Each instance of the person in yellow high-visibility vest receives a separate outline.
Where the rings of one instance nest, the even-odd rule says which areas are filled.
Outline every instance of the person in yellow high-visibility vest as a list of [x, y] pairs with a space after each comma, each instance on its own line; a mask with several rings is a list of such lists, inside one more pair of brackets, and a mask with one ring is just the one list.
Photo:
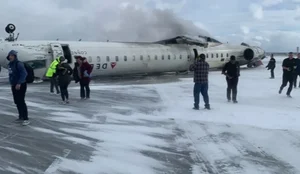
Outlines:
[[50, 93], [54, 93], [54, 86], [55, 86], [57, 94], [60, 94], [56, 77], [57, 77], [56, 75], [56, 71], [57, 65], [61, 62], [65, 60], [66, 59], [62, 56], [60, 56], [56, 58], [50, 65], [47, 71], [46, 76], [46, 77], [50, 78]]

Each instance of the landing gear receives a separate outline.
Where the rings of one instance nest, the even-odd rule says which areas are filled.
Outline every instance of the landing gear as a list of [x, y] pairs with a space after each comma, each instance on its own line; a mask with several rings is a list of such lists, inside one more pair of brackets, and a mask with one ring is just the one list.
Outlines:
[[253, 63], [248, 63], [247, 66], [248, 68], [252, 68], [253, 67]]
[[16, 28], [14, 24], [8, 24], [5, 29], [6, 32], [10, 34], [11, 33], [13, 33], [16, 29]]
[[249, 68], [253, 68], [257, 67], [261, 65], [263, 65], [263, 63], [259, 60], [260, 61], [252, 62], [248, 63], [247, 66]]
[[9, 24], [5, 27], [5, 31], [10, 35], [4, 40], [11, 42], [16, 41], [18, 38], [19, 34], [18, 32], [16, 39], [14, 36], [14, 31], [16, 30], [16, 26], [15, 25], [10, 23], [11, 24]]

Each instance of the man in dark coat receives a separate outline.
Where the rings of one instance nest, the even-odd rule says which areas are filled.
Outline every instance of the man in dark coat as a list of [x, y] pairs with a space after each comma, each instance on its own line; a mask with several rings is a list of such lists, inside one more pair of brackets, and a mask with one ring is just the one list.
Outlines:
[[297, 66], [295, 58], [293, 58], [293, 54], [291, 51], [289, 54], [289, 57], [285, 59], [284, 60], [282, 64], [283, 72], [282, 81], [282, 85], [280, 87], [279, 93], [280, 95], [283, 89], [283, 88], [287, 86], [287, 83], [289, 83], [289, 87], [286, 94], [288, 97], [292, 97], [291, 96], [290, 94], [293, 88], [293, 85], [295, 69], [297, 68]]
[[274, 74], [274, 70], [276, 66], [276, 61], [273, 56], [273, 54], [271, 54], [271, 57], [269, 62], [267, 66], [265, 67], [269, 69], [266, 70], [270, 70], [271, 74], [271, 79], [274, 79], [275, 78]]
[[75, 56], [76, 62], [74, 63], [73, 74], [73, 78], [76, 84], [77, 83], [80, 81], [79, 75], [80, 73], [80, 67], [79, 69], [81, 62], [81, 58], [83, 57], [79, 56]]
[[69, 102], [69, 98], [68, 87], [71, 81], [71, 76], [73, 72], [72, 68], [70, 66], [67, 62], [67, 60], [64, 61], [59, 63], [56, 70], [56, 73], [58, 77], [58, 81], [60, 89], [61, 95], [62, 100], [64, 104], [70, 103]]
[[[296, 89], [297, 85], [297, 79], [299, 75], [300, 77], [300, 53], [297, 54], [297, 58], [296, 61], [295, 59], [297, 68], [295, 69], [294, 76], [294, 86]], [[299, 81], [299, 86], [298, 86], [300, 89], [300, 83]]]
[[231, 55], [229, 63], [228, 61], [223, 68], [222, 73], [223, 74], [226, 76], [227, 86], [227, 99], [229, 103], [231, 100], [231, 91], [232, 93], [232, 99], [234, 103], [237, 103], [237, 89], [240, 73], [240, 66], [238, 61], [237, 63], [235, 56], [232, 56]]

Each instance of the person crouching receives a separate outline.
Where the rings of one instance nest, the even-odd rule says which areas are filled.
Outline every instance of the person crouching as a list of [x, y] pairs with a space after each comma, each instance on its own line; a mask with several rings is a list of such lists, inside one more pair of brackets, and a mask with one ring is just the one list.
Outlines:
[[68, 87], [71, 81], [71, 76], [73, 72], [72, 68], [70, 66], [67, 62], [67, 60], [63, 60], [65, 61], [59, 63], [56, 70], [58, 77], [58, 81], [60, 88], [61, 96], [63, 103], [64, 104], [70, 103], [69, 102], [69, 98]]

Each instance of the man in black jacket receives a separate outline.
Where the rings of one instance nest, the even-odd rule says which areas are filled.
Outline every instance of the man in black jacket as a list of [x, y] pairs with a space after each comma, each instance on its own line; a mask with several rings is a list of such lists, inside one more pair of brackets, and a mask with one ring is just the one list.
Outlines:
[[286, 94], [288, 97], [292, 97], [291, 96], [290, 94], [293, 88], [293, 84], [294, 78], [295, 69], [297, 68], [296, 60], [297, 59], [293, 58], [293, 54], [292, 52], [289, 53], [289, 57], [285, 59], [284, 60], [282, 64], [283, 72], [282, 80], [282, 84], [279, 91], [279, 93], [280, 95], [284, 87], [286, 87], [288, 82], [289, 82], [289, 87]]
[[276, 66], [276, 61], [273, 56], [273, 54], [271, 54], [271, 57], [269, 62], [267, 66], [265, 67], [269, 69], [267, 70], [270, 70], [271, 74], [271, 79], [274, 79], [275, 78], [274, 74], [274, 70]]
[[67, 62], [67, 60], [61, 62], [57, 65], [57, 69], [56, 72], [58, 76], [58, 82], [60, 87], [61, 97], [64, 105], [69, 103], [69, 98], [68, 87], [71, 81], [71, 76], [73, 72], [72, 68], [70, 66]]
[[80, 81], [79, 75], [80, 77], [80, 73], [79, 69], [81, 61], [82, 56], [81, 58], [81, 56], [77, 56], [75, 57], [76, 61], [74, 64], [73, 73], [73, 78], [76, 84], [77, 83]]
[[240, 66], [238, 61], [237, 63], [235, 56], [231, 56], [230, 58], [230, 62], [226, 63], [224, 67], [223, 66], [222, 75], [223, 73], [226, 77], [227, 85], [227, 97], [229, 103], [231, 100], [231, 91], [232, 93], [232, 99], [234, 103], [237, 103], [237, 87], [240, 74]]

